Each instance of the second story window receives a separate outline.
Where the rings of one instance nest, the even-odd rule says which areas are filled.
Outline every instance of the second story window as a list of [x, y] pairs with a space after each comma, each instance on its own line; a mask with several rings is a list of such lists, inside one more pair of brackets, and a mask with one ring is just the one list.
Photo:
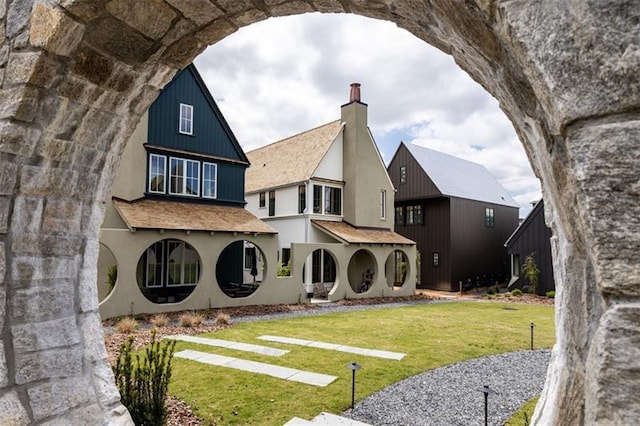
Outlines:
[[404, 208], [402, 207], [396, 207], [395, 210], [395, 224], [398, 225], [403, 225], [405, 224], [404, 215]]
[[327, 214], [337, 215], [341, 215], [341, 188], [337, 188], [333, 187], [325, 186], [324, 213]]
[[166, 189], [165, 188], [166, 162], [166, 156], [154, 154], [151, 154], [149, 158], [149, 186], [148, 190], [152, 193], [165, 193]]
[[203, 162], [202, 165], [203, 169], [202, 182], [202, 196], [206, 198], [217, 198], [217, 165], [213, 163]]
[[313, 188], [313, 213], [319, 214], [322, 213], [322, 186], [320, 185], [314, 185]]
[[485, 208], [485, 226], [490, 227], [495, 227], [495, 213], [493, 208]]
[[406, 183], [406, 166], [400, 166], [400, 183]]
[[380, 218], [382, 219], [386, 219], [386, 192], [385, 190], [381, 190], [380, 195]]
[[259, 208], [265, 208], [266, 206], [266, 196], [265, 192], [260, 192], [259, 195]]
[[275, 206], [276, 200], [275, 191], [269, 191], [269, 200], [268, 215], [270, 216], [274, 216], [275, 214]]
[[421, 205], [416, 205], [412, 206], [406, 206], [406, 224], [410, 224], [419, 225], [423, 224], [423, 214]]
[[304, 213], [306, 209], [306, 186], [304, 185], [299, 185], [298, 188], [298, 213]]
[[198, 161], [176, 158], [170, 158], [170, 182], [169, 193], [173, 195], [178, 195], [199, 196], [199, 168], [200, 164]]
[[180, 103], [179, 128], [179, 133], [190, 135], [194, 134], [193, 133], [193, 106], [191, 105]]

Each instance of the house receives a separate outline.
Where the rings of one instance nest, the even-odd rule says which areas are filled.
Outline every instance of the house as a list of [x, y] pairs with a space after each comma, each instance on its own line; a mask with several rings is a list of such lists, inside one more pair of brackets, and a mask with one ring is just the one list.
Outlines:
[[505, 281], [509, 275], [508, 259], [504, 242], [518, 225], [518, 205], [484, 166], [416, 145], [401, 143], [388, 166], [387, 170], [397, 191], [395, 195], [395, 228], [398, 233], [417, 242], [417, 248], [420, 254], [420, 281], [417, 287], [457, 292], [462, 287], [487, 285]]
[[544, 201], [540, 200], [520, 225], [504, 243], [511, 260], [511, 279], [508, 287], [524, 289], [529, 284], [521, 271], [528, 256], [533, 256], [536, 265], [539, 270], [538, 282], [536, 288], [536, 293], [543, 296], [549, 291], [555, 291], [555, 285], [553, 272], [551, 248], [551, 230], [546, 226], [544, 214]]
[[360, 85], [355, 83], [351, 85], [350, 102], [342, 106], [340, 119], [252, 151], [247, 154], [252, 166], [247, 171], [246, 191], [247, 209], [278, 232], [278, 265], [290, 265], [291, 275], [303, 285], [308, 296], [325, 297], [331, 299], [413, 294], [415, 286], [415, 243], [394, 232], [393, 215], [394, 189], [367, 123], [367, 105], [360, 100]]
[[125, 147], [112, 189], [112, 196], [105, 206], [105, 217], [101, 228], [98, 264], [98, 280], [101, 315], [105, 317], [143, 312], [148, 313], [240, 305], [296, 302], [299, 298], [298, 293], [277, 290], [274, 267], [268, 270], [269, 261], [275, 266], [276, 231], [245, 209], [244, 186], [248, 159], [194, 66], [189, 64], [166, 86], [141, 120]]

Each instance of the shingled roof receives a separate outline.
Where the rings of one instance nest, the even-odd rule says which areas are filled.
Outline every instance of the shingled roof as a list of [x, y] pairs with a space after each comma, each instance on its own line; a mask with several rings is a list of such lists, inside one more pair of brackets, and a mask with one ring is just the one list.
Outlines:
[[249, 193], [306, 181], [311, 177], [338, 135], [342, 127], [341, 120], [332, 122], [265, 146], [247, 153], [251, 166], [247, 169], [246, 176], [245, 191]]
[[415, 242], [407, 238], [388, 229], [378, 228], [356, 227], [344, 221], [334, 221], [312, 220], [312, 224], [322, 231], [344, 243], [351, 244], [384, 244], [407, 245], [415, 245]]
[[141, 199], [133, 201], [127, 201], [115, 198], [113, 202], [117, 211], [130, 229], [156, 229], [215, 232], [232, 232], [270, 234], [276, 234], [275, 230], [242, 207], [236, 207], [194, 203]]
[[404, 145], [436, 186], [442, 195], [480, 201], [512, 207], [519, 207], [519, 205], [488, 170], [482, 165], [440, 152], [409, 143]]

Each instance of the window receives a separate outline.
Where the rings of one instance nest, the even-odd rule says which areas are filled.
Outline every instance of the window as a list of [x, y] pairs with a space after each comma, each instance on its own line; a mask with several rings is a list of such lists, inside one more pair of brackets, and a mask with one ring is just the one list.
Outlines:
[[513, 253], [512, 258], [512, 276], [517, 277], [519, 277], [521, 272], [520, 261], [519, 255]]
[[167, 250], [168, 254], [167, 261], [167, 286], [193, 285], [197, 284], [198, 276], [198, 268], [199, 264], [198, 255], [192, 247], [183, 241], [171, 240], [167, 241]]
[[380, 195], [380, 218], [382, 219], [386, 219], [386, 192], [385, 190], [381, 190]]
[[494, 209], [492, 208], [485, 208], [485, 226], [490, 227], [495, 227], [495, 216]]
[[400, 166], [400, 183], [406, 183], [406, 166]]
[[282, 248], [282, 265], [288, 265], [290, 260], [291, 254], [291, 249], [289, 248]]
[[269, 200], [268, 215], [270, 216], [274, 216], [275, 214], [275, 201], [276, 203], [275, 195], [275, 191], [269, 191]]
[[314, 185], [313, 188], [313, 213], [317, 213], [318, 214], [322, 213], [322, 189], [323, 187], [319, 185]]
[[341, 189], [333, 187], [325, 186], [324, 197], [324, 214], [341, 215]]
[[298, 213], [304, 213], [306, 209], [306, 186], [304, 185], [299, 185], [298, 188]]
[[152, 193], [165, 193], [166, 157], [161, 155], [154, 154], [150, 154], [149, 161], [149, 186], [148, 190]]
[[395, 210], [395, 224], [398, 225], [403, 225], [405, 224], [404, 219], [404, 208], [402, 207], [396, 207]]
[[217, 164], [204, 162], [202, 164], [203, 169], [202, 184], [202, 196], [206, 198], [217, 198]]
[[439, 252], [433, 252], [432, 255], [432, 265], [435, 269], [436, 268], [440, 266], [440, 259]]
[[179, 129], [179, 133], [190, 135], [194, 134], [193, 133], [193, 106], [180, 103]]
[[259, 208], [265, 208], [266, 206], [266, 196], [265, 192], [261, 192], [260, 194], [259, 192]]
[[144, 282], [145, 287], [163, 287], [163, 270], [164, 246], [162, 241], [160, 242], [156, 242], [147, 249], [145, 255], [146, 259], [145, 260], [146, 278]]
[[175, 158], [170, 158], [170, 186], [169, 190], [170, 194], [179, 195], [199, 196], [199, 168], [200, 164], [198, 161]]
[[255, 246], [251, 245], [245, 245], [244, 249], [245, 253], [244, 260], [244, 269], [250, 270], [254, 267], [253, 266], [257, 264], [257, 255]]
[[414, 224], [419, 225], [423, 224], [423, 214], [421, 205], [417, 205], [413, 206], [406, 206], [406, 224]]

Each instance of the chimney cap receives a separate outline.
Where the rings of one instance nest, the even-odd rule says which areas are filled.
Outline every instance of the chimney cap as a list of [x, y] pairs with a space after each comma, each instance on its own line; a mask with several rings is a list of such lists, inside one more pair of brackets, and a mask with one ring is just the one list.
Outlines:
[[361, 102], [361, 95], [360, 88], [361, 84], [356, 82], [350, 84], [350, 102]]

